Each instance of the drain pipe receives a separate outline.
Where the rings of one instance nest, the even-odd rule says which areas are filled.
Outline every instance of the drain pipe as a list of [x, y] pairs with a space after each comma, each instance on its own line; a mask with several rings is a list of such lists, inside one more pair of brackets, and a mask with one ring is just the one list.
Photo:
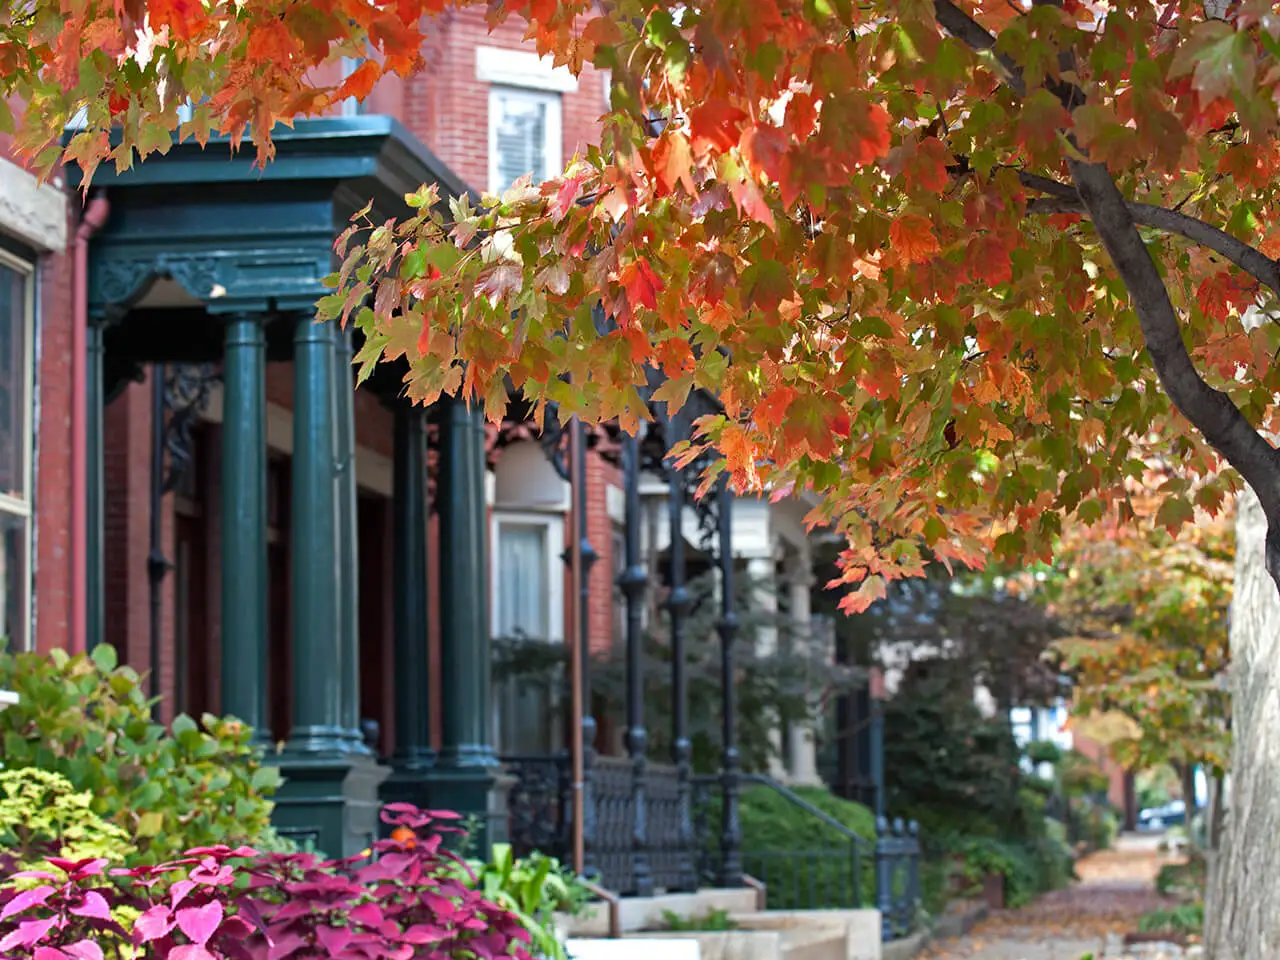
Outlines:
[[72, 387], [71, 435], [72, 491], [72, 542], [71, 653], [88, 653], [87, 642], [87, 549], [88, 539], [87, 516], [88, 477], [87, 444], [88, 399], [86, 386], [88, 359], [87, 355], [88, 309], [88, 251], [90, 238], [106, 221], [110, 207], [104, 194], [98, 193], [89, 202], [82, 214], [75, 236], [73, 272]]

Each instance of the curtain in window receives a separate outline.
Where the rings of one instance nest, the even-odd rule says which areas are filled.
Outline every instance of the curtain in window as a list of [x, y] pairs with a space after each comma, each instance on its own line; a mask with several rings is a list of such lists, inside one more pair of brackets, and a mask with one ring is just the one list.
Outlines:
[[536, 639], [549, 639], [547, 527], [540, 525], [500, 524], [497, 551], [498, 556], [496, 589], [498, 593], [498, 621], [495, 625], [495, 635], [508, 637], [519, 634]]
[[532, 173], [534, 183], [540, 182], [548, 177], [546, 154], [547, 103], [510, 96], [498, 96], [493, 105], [499, 112], [496, 122], [496, 146], [498, 170], [501, 188], [505, 189], [519, 177]]

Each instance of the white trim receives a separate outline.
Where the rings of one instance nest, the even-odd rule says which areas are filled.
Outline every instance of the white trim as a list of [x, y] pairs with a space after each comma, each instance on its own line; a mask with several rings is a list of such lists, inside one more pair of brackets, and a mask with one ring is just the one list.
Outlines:
[[517, 511], [493, 509], [490, 520], [490, 618], [491, 630], [496, 630], [499, 617], [499, 598], [502, 582], [498, 564], [498, 544], [502, 525], [523, 526], [543, 526], [546, 530], [546, 564], [548, 591], [548, 635], [545, 639], [552, 642], [563, 642], [565, 629], [564, 624], [564, 564], [561, 558], [565, 543], [565, 521], [563, 516], [552, 512]]
[[6, 690], [0, 690], [0, 712], [8, 707], [16, 705], [20, 702], [20, 696], [17, 692]]
[[557, 176], [563, 171], [562, 112], [563, 106], [559, 94], [519, 88], [515, 86], [494, 86], [490, 87], [488, 99], [487, 134], [488, 184], [489, 192], [494, 193], [506, 188], [507, 184], [501, 181], [499, 170], [499, 157], [496, 141], [498, 112], [495, 108], [495, 100], [506, 99], [545, 104], [547, 108], [543, 147], [547, 176]]
[[63, 252], [67, 245], [67, 198], [65, 192], [50, 182], [42, 184], [30, 173], [13, 163], [0, 159], [0, 229], [9, 234], [35, 247], [41, 252]]
[[[356, 487], [388, 497], [393, 496], [393, 465], [391, 459], [366, 447], [356, 446]], [[291, 456], [293, 447], [293, 418], [291, 410], [274, 403], [267, 403], [267, 445], [269, 449]], [[221, 425], [223, 421], [223, 396], [221, 384], [211, 387], [209, 401], [201, 416], [202, 421]]]
[[24, 280], [22, 373], [24, 378], [24, 408], [22, 412], [21, 467], [22, 496], [16, 497], [0, 492], [0, 511], [22, 519], [25, 534], [23, 538], [23, 562], [26, 576], [24, 596], [26, 633], [22, 650], [34, 649], [35, 599], [33, 557], [34, 527], [32, 505], [34, 495], [35, 385], [35, 299], [36, 279], [35, 264], [0, 249], [0, 264], [19, 274]]
[[556, 67], [552, 57], [540, 57], [531, 51], [483, 46], [476, 47], [476, 79], [482, 82], [556, 93], [572, 93], [578, 90], [578, 81], [566, 66]]

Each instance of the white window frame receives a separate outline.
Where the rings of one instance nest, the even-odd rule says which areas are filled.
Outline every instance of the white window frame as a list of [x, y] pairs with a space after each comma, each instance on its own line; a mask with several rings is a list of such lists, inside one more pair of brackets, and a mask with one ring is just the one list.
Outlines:
[[560, 93], [547, 91], [531, 85], [519, 85], [513, 83], [491, 84], [488, 99], [488, 127], [487, 146], [488, 168], [488, 191], [495, 194], [507, 186], [500, 179], [499, 155], [497, 150], [498, 116], [497, 104], [501, 99], [520, 100], [530, 103], [539, 103], [548, 105], [543, 145], [546, 159], [546, 168], [552, 176], [557, 175], [563, 170], [563, 105]]
[[24, 400], [21, 473], [24, 492], [24, 497], [14, 497], [0, 490], [0, 512], [21, 517], [25, 526], [25, 535], [23, 539], [23, 560], [25, 571], [22, 601], [25, 607], [25, 635], [20, 646], [23, 651], [33, 649], [35, 620], [32, 552], [34, 519], [32, 505], [34, 493], [35, 331], [35, 307], [36, 277], [35, 264], [0, 248], [0, 264], [19, 273], [24, 279], [23, 357], [24, 375]]
[[565, 543], [565, 521], [562, 515], [539, 512], [502, 510], [496, 509], [491, 513], [490, 528], [490, 570], [492, 587], [490, 591], [490, 632], [497, 637], [502, 583], [498, 547], [503, 526], [541, 527], [545, 529], [545, 559], [548, 588], [548, 636], [542, 639], [552, 643], [563, 643], [565, 631], [565, 566], [562, 556]]

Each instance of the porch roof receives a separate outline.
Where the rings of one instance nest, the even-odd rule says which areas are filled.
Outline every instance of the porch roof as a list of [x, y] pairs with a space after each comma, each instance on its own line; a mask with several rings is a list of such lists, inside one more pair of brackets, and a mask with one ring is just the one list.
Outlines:
[[[90, 260], [90, 310], [101, 319], [136, 308], [198, 306], [215, 315], [250, 311], [309, 311], [326, 290], [321, 281], [334, 269], [333, 241], [352, 215], [372, 199], [375, 220], [408, 214], [404, 196], [425, 183], [438, 183], [443, 198], [470, 192], [463, 182], [398, 121], [387, 115], [306, 119], [275, 133], [276, 158], [263, 169], [254, 168], [255, 150], [247, 144], [231, 155], [228, 137], [213, 137], [204, 149], [190, 139], [119, 174], [105, 166], [96, 171], [91, 189], [105, 192], [112, 210], [106, 225], [94, 236]], [[67, 168], [70, 185], [77, 188], [82, 180], [78, 167]]]

